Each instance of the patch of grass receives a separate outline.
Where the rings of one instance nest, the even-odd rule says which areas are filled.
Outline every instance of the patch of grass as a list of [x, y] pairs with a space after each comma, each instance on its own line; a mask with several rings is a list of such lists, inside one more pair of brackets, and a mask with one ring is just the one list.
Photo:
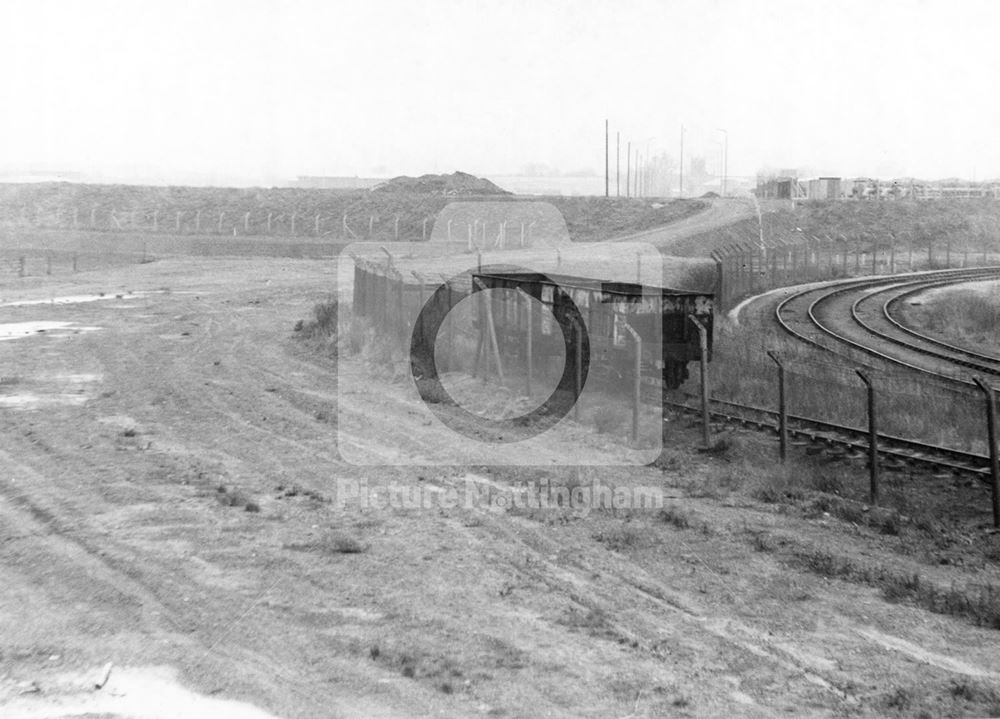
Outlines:
[[325, 338], [336, 336], [338, 324], [338, 299], [330, 298], [322, 302], [315, 304], [312, 309], [312, 317], [307, 321], [299, 320], [296, 324], [296, 331], [300, 332], [302, 337], [309, 339], [314, 338]]
[[[1000, 630], [1000, 587], [992, 584], [941, 587], [916, 573], [897, 570], [883, 566], [860, 564], [847, 557], [816, 547], [797, 547], [781, 553], [779, 558], [791, 565], [818, 575], [876, 587], [882, 591], [883, 598], [891, 602], [908, 602], [935, 613], [960, 617], [975, 625]], [[759, 551], [776, 551], [776, 547], [764, 541], [762, 546], [761, 532], [750, 532], [750, 543]]]
[[345, 554], [353, 554], [365, 552], [367, 547], [355, 538], [345, 535], [335, 535], [329, 538], [325, 545], [326, 549], [331, 552]]
[[671, 504], [661, 509], [657, 516], [660, 521], [670, 524], [679, 529], [688, 529], [691, 525], [690, 513], [674, 504]]
[[253, 500], [237, 488], [220, 485], [216, 489], [216, 498], [218, 502], [224, 506], [233, 507], [242, 507], [246, 512], [256, 513], [260, 511], [260, 507], [258, 503]]
[[604, 545], [611, 550], [620, 552], [637, 547], [643, 542], [643, 533], [635, 527], [629, 524], [626, 524], [601, 531], [595, 534], [593, 538]]

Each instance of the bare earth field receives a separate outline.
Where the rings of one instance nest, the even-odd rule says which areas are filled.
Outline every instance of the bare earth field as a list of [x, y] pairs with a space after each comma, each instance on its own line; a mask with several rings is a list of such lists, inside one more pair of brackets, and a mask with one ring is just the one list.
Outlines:
[[[801, 567], [795, 557], [826, 556], [917, 574], [944, 587], [997, 579], [997, 561], [971, 555], [942, 564], [909, 532], [893, 534], [786, 503], [762, 500], [741, 488], [745, 479], [766, 474], [774, 449], [753, 436], [732, 435], [739, 452], [697, 453], [695, 430], [671, 420], [672, 446], [660, 468], [576, 470], [561, 468], [358, 468], [343, 463], [337, 449], [336, 361], [297, 339], [292, 327], [334, 291], [335, 267], [327, 260], [177, 257], [145, 264], [43, 278], [5, 279], [0, 291], [3, 323], [60, 322], [0, 337], [0, 710], [4, 717], [132, 716], [333, 717], [983, 716], [1000, 713], [1000, 653], [997, 629], [887, 598], [873, 586]], [[503, 495], [538, 477], [662, 489], [665, 508], [579, 511], [494, 505], [344, 506], [338, 488], [363, 480], [379, 497], [417, 486], [429, 497], [475, 483]], [[341, 437], [377, 456], [391, 457], [417, 416], [398, 384], [390, 382], [347, 397]], [[563, 425], [552, 444], [570, 465], [604, 452], [593, 426]], [[955, 483], [955, 502], [986, 496]]]

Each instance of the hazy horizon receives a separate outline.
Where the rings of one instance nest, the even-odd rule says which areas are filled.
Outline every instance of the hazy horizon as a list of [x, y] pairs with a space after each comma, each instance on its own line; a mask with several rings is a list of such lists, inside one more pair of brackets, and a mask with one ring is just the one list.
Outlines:
[[99, 0], [84, 3], [44, 0], [0, 8], [4, 32], [0, 57], [9, 71], [0, 86], [0, 175], [37, 171], [78, 173], [132, 183], [267, 186], [286, 184], [298, 176], [389, 176], [461, 171], [480, 176], [516, 176], [528, 165], [604, 174], [604, 119], [610, 119], [612, 177], [615, 170], [615, 133], [620, 131], [623, 175], [627, 142], [641, 153], [679, 155], [682, 124], [685, 128], [685, 166], [692, 156], [706, 157], [709, 173], [721, 171], [723, 139], [728, 132], [730, 176], [752, 176], [764, 168], [813, 167], [818, 175], [979, 179], [1000, 177], [1000, 145], [989, 140], [1000, 116], [1000, 99], [991, 91], [1000, 54], [993, 37], [1000, 28], [1000, 5], [974, 0], [953, 4], [935, 1], [845, 2], [829, 7], [777, 0], [763, 7], [746, 1], [608, 2], [501, 1], [480, 5], [444, 0], [418, 4], [390, 1], [339, 6], [312, 0], [219, 0], [203, 3], [154, 0], [140, 4]]

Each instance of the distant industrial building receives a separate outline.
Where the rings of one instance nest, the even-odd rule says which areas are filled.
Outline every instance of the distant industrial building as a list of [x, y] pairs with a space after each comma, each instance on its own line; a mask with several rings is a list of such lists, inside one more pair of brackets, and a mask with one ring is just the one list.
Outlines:
[[923, 200], [947, 198], [966, 199], [1000, 199], [1000, 182], [987, 182], [977, 183], [954, 179], [927, 182], [910, 178], [890, 180], [881, 180], [873, 178], [855, 178], [823, 177], [801, 180], [791, 174], [758, 176], [754, 193], [759, 199], [818, 200], [899, 200], [904, 199]]

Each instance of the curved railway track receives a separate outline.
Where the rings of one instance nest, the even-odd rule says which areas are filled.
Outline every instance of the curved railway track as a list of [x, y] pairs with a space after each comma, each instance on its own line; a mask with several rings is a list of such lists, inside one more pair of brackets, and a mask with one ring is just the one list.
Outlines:
[[973, 386], [972, 373], [1000, 379], [1000, 358], [973, 351], [927, 335], [906, 325], [897, 318], [899, 305], [917, 293], [930, 289], [964, 282], [1000, 279], [1000, 267], [950, 270], [856, 280], [802, 290], [782, 300], [775, 308], [775, 317], [780, 326], [791, 335], [816, 347], [868, 365], [873, 357], [894, 367], [903, 367], [944, 382]]

